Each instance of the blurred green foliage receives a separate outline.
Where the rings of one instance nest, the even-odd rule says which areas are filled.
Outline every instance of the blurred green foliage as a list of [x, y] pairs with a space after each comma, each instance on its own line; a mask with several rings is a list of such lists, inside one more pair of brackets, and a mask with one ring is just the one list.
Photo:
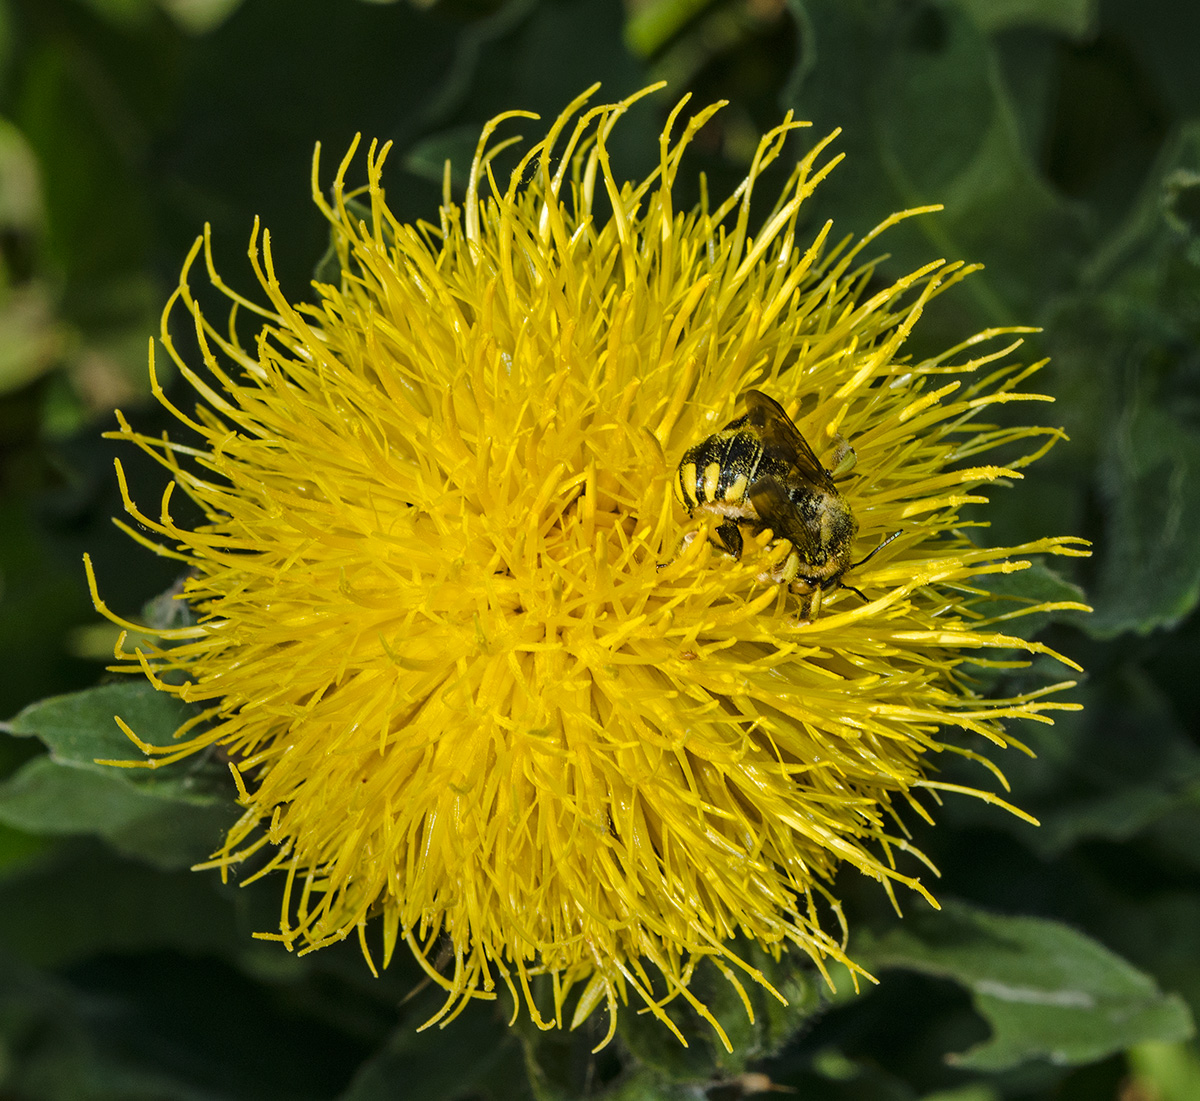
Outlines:
[[[1183, 1101], [1197, 1096], [1200, 1068], [1190, 1018], [1200, 1007], [1200, 619], [1200, 5], [1184, 0], [750, 0], [251, 0], [0, 0], [0, 714], [17, 716], [0, 735], [0, 1097], [19, 1099], [508, 1099], [742, 1097], [775, 1083], [806, 1098], [854, 1101]], [[644, 171], [664, 113], [680, 92], [731, 103], [701, 135], [692, 161], [718, 195], [741, 177], [759, 135], [789, 108], [815, 124], [797, 140], [797, 154], [837, 126], [846, 160], [810, 203], [808, 221], [859, 234], [896, 209], [940, 201], [945, 212], [907, 221], [885, 238], [893, 274], [936, 257], [984, 261], [986, 269], [930, 311], [915, 339], [936, 348], [997, 323], [1040, 325], [1029, 352], [1052, 359], [1039, 382], [1059, 403], [1045, 413], [1072, 436], [985, 511], [996, 543], [1067, 533], [1092, 538], [1096, 553], [1068, 578], [1040, 566], [1020, 590], [1072, 600], [1082, 586], [1096, 613], [1016, 621], [1084, 664], [1083, 711], [1021, 733], [1039, 756], [1003, 761], [1017, 801], [1043, 821], [1039, 830], [988, 806], [957, 799], [915, 840], [941, 868], [942, 913], [915, 901], [899, 923], [873, 884], [839, 881], [862, 959], [883, 979], [879, 987], [830, 994], [796, 961], [760, 961], [792, 1005], [753, 995], [753, 1026], [716, 974], [696, 978], [737, 1040], [732, 1058], [680, 1009], [686, 1051], [655, 1024], [629, 1015], [614, 1045], [593, 1056], [598, 1026], [567, 1036], [506, 1024], [507, 1005], [478, 1005], [443, 1031], [415, 1033], [438, 999], [407, 961], [373, 980], [351, 944], [298, 959], [250, 934], [275, 925], [278, 891], [270, 881], [242, 889], [186, 867], [213, 850], [232, 812], [222, 764], [209, 759], [160, 771], [99, 769], [94, 758], [131, 756], [110, 716], [140, 708], [139, 731], [169, 738], [176, 706], [138, 683], [96, 684], [113, 637], [91, 610], [79, 558], [90, 550], [111, 606], [128, 614], [176, 581], [170, 563], [136, 553], [108, 519], [121, 511], [103, 431], [119, 404], [148, 432], [161, 426], [145, 382], [146, 344], [190, 242], [208, 221], [227, 280], [246, 287], [245, 242], [256, 214], [270, 230], [284, 288], [300, 299], [327, 243], [307, 190], [314, 141], [336, 159], [356, 132], [394, 141], [388, 200], [402, 218], [432, 217], [447, 155], [460, 171], [482, 120], [516, 106], [551, 116], [593, 79], [613, 98], [662, 76], [672, 87], [617, 130], [622, 170]], [[162, 481], [123, 453], [136, 496], [154, 500]]]

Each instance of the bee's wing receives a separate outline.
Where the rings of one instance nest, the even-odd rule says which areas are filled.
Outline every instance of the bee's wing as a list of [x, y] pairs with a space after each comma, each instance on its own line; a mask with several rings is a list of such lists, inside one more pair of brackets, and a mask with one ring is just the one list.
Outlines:
[[837, 492], [832, 479], [809, 445], [779, 403], [762, 392], [750, 389], [742, 396], [748, 409], [747, 422], [759, 433], [765, 456], [788, 465], [801, 484], [806, 483], [814, 489], [826, 492]]
[[748, 489], [747, 497], [755, 509], [761, 522], [772, 529], [775, 537], [788, 539], [806, 562], [816, 561], [823, 557], [820, 542], [820, 533], [811, 523], [807, 523], [793, 503], [784, 484], [775, 475], [767, 475], [756, 480]]

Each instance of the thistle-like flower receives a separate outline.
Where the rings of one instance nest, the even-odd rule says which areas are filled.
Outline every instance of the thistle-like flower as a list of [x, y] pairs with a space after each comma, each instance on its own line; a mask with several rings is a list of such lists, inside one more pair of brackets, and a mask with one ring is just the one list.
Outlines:
[[[447, 995], [440, 1021], [503, 984], [541, 1027], [576, 1024], [606, 1004], [611, 1028], [632, 993], [673, 1028], [661, 1004], [681, 996], [725, 1034], [688, 987], [696, 961], [710, 957], [730, 979], [767, 980], [735, 952], [739, 932], [775, 954], [794, 945], [818, 965], [847, 960], [841, 910], [828, 885], [841, 865], [929, 897], [916, 874], [895, 864], [905, 805], [924, 818], [946, 784], [930, 778], [930, 755], [1014, 744], [1002, 721], [1064, 707], [1039, 694], [981, 699], [966, 668], [993, 651], [1041, 652], [982, 615], [988, 575], [1024, 569], [1028, 553], [1083, 554], [1072, 538], [990, 550], [966, 539], [959, 511], [1054, 443], [1057, 430], [980, 424], [993, 405], [1037, 397], [1016, 389], [1035, 368], [1012, 363], [1017, 330], [984, 332], [931, 359], [906, 358], [902, 345], [928, 302], [972, 269], [940, 260], [885, 286], [868, 259], [876, 234], [835, 242], [828, 224], [809, 242], [796, 231], [804, 201], [835, 164], [824, 140], [800, 161], [756, 233], [751, 194], [797, 124], [789, 118], [764, 137], [745, 181], [720, 205], [677, 211], [671, 192], [686, 146], [720, 105], [686, 116], [681, 102], [663, 127], [658, 168], [640, 184], [616, 180], [607, 151], [612, 130], [634, 99], [591, 109], [575, 100], [502, 183], [492, 171], [501, 116], [484, 127], [461, 206], [446, 192], [438, 226], [397, 222], [380, 186], [387, 148], [369, 147], [365, 189], [347, 192], [353, 146], [324, 199], [314, 158], [313, 198], [331, 225], [340, 275], [302, 306], [286, 299], [273, 271], [269, 235], [255, 228], [250, 246], [265, 304], [230, 290], [216, 274], [207, 232], [192, 250], [164, 317], [160, 341], [200, 400], [191, 413], [154, 394], [202, 443], [142, 435], [121, 416], [118, 433], [163, 463], [173, 477], [155, 517], [124, 496], [134, 538], [187, 567], [182, 593], [198, 620], [118, 659], [200, 710], [172, 747], [139, 744], [158, 765], [216, 746], [227, 756], [244, 812], [210, 865], [283, 872], [280, 941], [309, 951], [356, 933], [373, 968], [367, 933], [377, 918], [385, 967], [402, 941]], [[721, 517], [686, 510], [674, 491], [681, 457], [736, 416], [750, 387], [778, 401], [826, 467], [841, 437], [855, 448], [858, 466], [837, 490], [856, 521], [853, 561], [899, 533], [808, 616], [781, 576], [792, 547], [766, 524], [743, 524], [738, 556], [715, 533]], [[196, 258], [233, 305], [227, 326], [209, 322], [188, 288]], [[202, 370], [177, 352], [167, 320], [181, 307], [194, 327]], [[202, 510], [203, 523], [183, 528], [170, 515], [176, 486]], [[1024, 440], [1028, 455], [1006, 465], [977, 465], [979, 456]], [[549, 975], [552, 1004], [536, 1005], [530, 978]]]

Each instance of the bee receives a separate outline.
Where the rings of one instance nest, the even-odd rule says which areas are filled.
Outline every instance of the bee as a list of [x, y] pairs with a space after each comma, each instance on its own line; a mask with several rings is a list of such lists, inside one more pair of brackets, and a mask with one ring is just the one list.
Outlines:
[[849, 472], [857, 461], [853, 450], [843, 443], [832, 473], [824, 467], [780, 404], [765, 394], [751, 388], [742, 397], [748, 411], [687, 451], [678, 466], [676, 490], [690, 517], [697, 511], [722, 518], [713, 534], [714, 544], [734, 558], [742, 556], [744, 527], [753, 535], [770, 528], [777, 539], [786, 539], [792, 547], [780, 565], [759, 579], [788, 584], [791, 591], [802, 597], [801, 620], [812, 620], [819, 611], [823, 592], [843, 585], [842, 576], [881, 549], [884, 543], [859, 563], [851, 563], [851, 550], [859, 525], [833, 478]]

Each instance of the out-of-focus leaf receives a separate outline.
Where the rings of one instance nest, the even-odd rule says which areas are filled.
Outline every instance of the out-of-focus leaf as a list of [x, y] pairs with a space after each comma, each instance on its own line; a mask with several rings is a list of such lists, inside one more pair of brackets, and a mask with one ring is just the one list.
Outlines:
[[630, 49], [638, 56], [650, 57], [660, 49], [710, 4], [713, 0], [644, 0], [633, 6], [625, 28], [625, 39]]
[[191, 952], [210, 951], [230, 956], [248, 939], [229, 896], [221, 892], [218, 876], [186, 872], [162, 872], [119, 859], [97, 846], [73, 844], [46, 856], [30, 866], [0, 880], [0, 940], [8, 951], [37, 966], [61, 967], [98, 954], [174, 948]]
[[1103, 638], [1127, 631], [1142, 633], [1178, 623], [1200, 600], [1200, 559], [1196, 539], [1200, 517], [1200, 398], [1196, 385], [1200, 336], [1200, 268], [1191, 257], [1198, 240], [1192, 232], [1193, 176], [1200, 179], [1200, 124], [1184, 125], [1164, 153], [1141, 198], [1082, 271], [1079, 289], [1050, 313], [1046, 325], [1057, 334], [1053, 378], [1060, 400], [1057, 408], [1073, 440], [1054, 459], [1073, 462], [1082, 478], [1096, 478], [1105, 524], [1095, 546], [1098, 580], [1090, 592], [1097, 610], [1082, 626]]
[[1095, 592], [1096, 614], [1085, 623], [1088, 631], [1105, 638], [1128, 630], [1141, 633], [1178, 624], [1200, 602], [1200, 428], [1186, 424], [1162, 407], [1135, 402], [1129, 406], [1115, 432], [1100, 475], [1109, 508], [1100, 580]]
[[1160, 817], [1143, 832], [1146, 839], [1152, 843], [1155, 851], [1171, 868], [1194, 875], [1200, 867], [1200, 784], [1192, 783], [1187, 792], [1187, 802], [1180, 807], [1174, 808], [1172, 815]]
[[1185, 1003], [1176, 995], [1163, 995], [1152, 979], [1083, 934], [1053, 921], [991, 914], [957, 902], [938, 913], [911, 914], [903, 924], [876, 941], [866, 938], [852, 948], [854, 957], [873, 971], [895, 966], [957, 981], [970, 991], [977, 1011], [992, 1025], [992, 1039], [954, 1058], [956, 1064], [978, 1070], [1002, 1070], [1036, 1059], [1059, 1065], [1084, 1064], [1146, 1041], [1177, 1041], [1193, 1035], [1193, 1022]]
[[1050, 854], [1061, 853], [1079, 840], [1093, 838], [1122, 841], [1135, 837], [1149, 826], [1189, 802], [1200, 803], [1200, 769], [1197, 769], [1191, 785], [1179, 791], [1144, 784], [1115, 790], [1107, 796], [1065, 805], [1059, 812], [1043, 822], [1043, 830], [1035, 835], [1035, 849]]
[[1096, 17], [1096, 0], [955, 0], [986, 31], [993, 32], [1019, 27], [1033, 27], [1079, 39], [1093, 29]]
[[[1151, 894], [1139, 883], [1118, 876], [1115, 883], [1089, 883], [1078, 907], [1080, 921], [1091, 916], [1091, 927], [1124, 956], [1187, 999], [1194, 1016], [1200, 1016], [1200, 955], [1196, 950], [1196, 930], [1200, 928], [1200, 897], [1186, 882], [1180, 887], [1159, 886]], [[1142, 854], [1154, 853], [1154, 849], [1147, 845]], [[1122, 871], [1130, 867], [1130, 862], [1122, 861]], [[1164, 859], [1170, 862], [1170, 853], [1167, 849]]]
[[444, 166], [448, 160], [451, 165], [451, 182], [457, 193], [464, 192], [469, 180], [469, 172], [479, 137], [479, 126], [468, 124], [433, 134], [415, 143], [405, 156], [404, 167], [415, 174], [439, 184], [444, 180]]
[[[96, 759], [142, 760], [142, 756], [114, 720], [118, 715], [146, 742], [157, 745], [170, 745], [175, 730], [193, 714], [190, 708], [168, 693], [160, 692], [144, 681], [105, 685], [79, 692], [45, 699], [29, 706], [11, 721], [10, 732], [19, 736], [36, 736], [46, 744], [55, 760], [80, 768], [111, 774], [112, 766], [96, 765]], [[146, 783], [160, 782], [150, 769], [142, 773]]]
[[[704, 1096], [700, 1085], [675, 1082], [665, 1079], [649, 1067], [639, 1067], [626, 1076], [611, 1090], [605, 1095], [605, 1101], [695, 1101], [700, 1096]], [[566, 1098], [539, 1097], [537, 1101], [566, 1101]], [[704, 1086], [712, 1086], [712, 1082], [705, 1082]], [[734, 1091], [733, 1096], [737, 1097], [738, 1093]]]
[[[1023, 638], [1031, 638], [1052, 622], [1076, 622], [1085, 615], [1087, 607], [1083, 590], [1062, 577], [1053, 569], [1041, 562], [1036, 562], [1029, 568], [1020, 572], [980, 576], [976, 583], [997, 598], [976, 604], [974, 610], [984, 618], [997, 619], [996, 630]], [[1064, 605], [1053, 610], [1027, 613], [1023, 610], [1038, 604]]]
[[158, 0], [159, 5], [184, 29], [190, 33], [199, 35], [213, 31], [229, 18], [244, 0]]
[[[624, 46], [622, 8], [608, 0], [559, 0], [553, 3], [539, 3], [534, 0], [508, 0], [492, 15], [464, 29], [459, 38], [454, 63], [445, 74], [422, 114], [425, 132], [436, 134], [474, 123], [477, 133], [479, 124], [503, 109], [516, 108], [538, 112], [543, 121], [514, 120], [501, 132], [504, 137], [512, 134], [541, 135], [550, 120], [594, 81], [603, 83], [597, 101], [608, 102], [634, 92], [650, 82], [643, 67]], [[619, 172], [638, 174], [646, 169], [648, 151], [654, 151], [659, 122], [652, 110], [636, 108], [612, 134], [610, 145]]]
[[210, 855], [237, 814], [229, 793], [218, 780], [220, 770], [183, 764], [160, 769], [124, 769], [96, 763], [100, 760], [139, 760], [139, 754], [113, 720], [118, 714], [147, 742], [169, 745], [174, 731], [190, 712], [174, 698], [143, 683], [110, 685], [43, 701], [26, 709], [11, 723], [11, 733], [38, 736], [50, 749], [49, 755], [31, 760], [0, 786], [0, 821], [35, 834], [97, 834], [121, 851], [164, 868], [187, 866]]
[[[0, 118], [0, 224], [9, 229], [30, 230], [39, 226], [44, 215], [41, 186], [35, 156], [18, 128], [4, 118]], [[0, 41], [4, 36], [4, 22], [7, 17], [0, 13]]]
[[765, 988], [736, 967], [729, 970], [740, 983], [754, 1015], [751, 1021], [741, 995], [710, 960], [698, 967], [691, 987], [724, 1029], [734, 1050], [727, 1052], [712, 1027], [679, 1000], [664, 1008], [690, 1042], [685, 1049], [667, 1029], [649, 1014], [622, 1013], [618, 1019], [618, 1032], [630, 1051], [665, 1080], [679, 1082], [701, 1082], [744, 1074], [751, 1062], [773, 1054], [800, 1031], [822, 1004], [821, 993], [807, 960], [798, 953], [784, 953], [778, 961], [752, 944], [738, 943], [737, 952], [750, 965], [757, 968], [786, 1001], [784, 1005]]
[[0, 875], [7, 874], [10, 868], [23, 863], [43, 850], [48, 843], [45, 839], [5, 825], [0, 825]]
[[9, 7], [9, 0], [0, 0], [0, 83], [6, 79], [13, 54], [14, 37], [12, 31], [12, 18]]
[[57, 363], [67, 343], [67, 331], [57, 320], [43, 287], [35, 283], [16, 289], [9, 289], [0, 284], [0, 394], [23, 387], [47, 371]]
[[[1070, 696], [1083, 710], [1057, 715], [1053, 727], [1028, 722], [1011, 731], [1037, 754], [1033, 759], [1016, 752], [1000, 761], [1017, 803], [1041, 822], [1038, 827], [1012, 817], [996, 817], [993, 809], [975, 800], [957, 800], [946, 805], [948, 828], [999, 827], [1010, 831], [1045, 860], [1055, 860], [1083, 841], [1126, 842], [1157, 826], [1173, 830], [1200, 798], [1200, 753], [1169, 700], [1147, 674], [1132, 666], [1097, 679], [1084, 678]], [[947, 778], [966, 784], [978, 779], [972, 767], [950, 764], [946, 766]]]
[[[29, 20], [21, 71], [12, 96], [12, 115], [37, 158], [42, 181], [43, 231], [23, 251], [27, 293], [41, 292], [53, 305], [54, 318], [43, 327], [63, 345], [53, 349], [68, 371], [46, 388], [41, 411], [45, 435], [61, 437], [80, 428], [84, 420], [145, 391], [145, 344], [162, 299], [148, 262], [153, 218], [145, 171], [152, 128], [168, 97], [173, 76], [168, 63], [178, 33], [158, 14], [156, 0], [93, 0], [89, 3], [55, 5], [54, 13]], [[54, 35], [39, 34], [45, 18], [55, 23]]]
[[1127, 4], [1106, 4], [1102, 7], [1106, 32], [1118, 40], [1144, 71], [1164, 105], [1178, 118], [1194, 117], [1200, 98], [1200, 68], [1194, 62], [1194, 43], [1200, 39], [1200, 5], [1184, 3]]
[[[32, 278], [14, 280], [9, 252], [14, 242], [34, 239], [40, 230], [44, 215], [41, 185], [35, 156], [20, 131], [9, 121], [0, 117], [0, 330], [0, 394], [21, 388], [57, 363], [67, 343], [67, 330], [55, 316], [51, 293], [45, 282]], [[0, 11], [0, 40], [4, 35], [4, 15]]]
[[1167, 224], [1187, 241], [1187, 254], [1192, 263], [1200, 266], [1200, 173], [1190, 168], [1176, 168], [1165, 177], [1163, 191], [1163, 212]]
[[12, 777], [0, 784], [0, 821], [33, 834], [58, 835], [93, 834], [104, 838], [121, 852], [164, 868], [187, 867], [211, 854], [237, 815], [230, 800], [190, 790], [188, 778], [149, 785], [134, 783], [116, 771], [106, 775], [59, 763], [47, 755], [28, 762]]
[[111, 1004], [100, 1007], [63, 982], [41, 975], [6, 958], [0, 960], [0, 1037], [6, 1056], [3, 1068], [5, 1096], [16, 1098], [36, 1098], [40, 1101], [215, 1101], [212, 1093], [194, 1088], [166, 1074], [134, 1065], [110, 1051], [101, 1050], [89, 1028], [88, 1013], [98, 1016], [114, 1011]]
[[103, 19], [125, 29], [141, 26], [152, 15], [155, 8], [155, 0], [83, 0], [83, 3]]
[[923, 1096], [920, 1101], [999, 1101], [1000, 1095], [997, 1091], [984, 1084], [973, 1084], [954, 1089], [941, 1091]]
[[890, 268], [912, 270], [933, 256], [985, 262], [989, 271], [968, 281], [962, 294], [976, 302], [970, 324], [1011, 323], [1031, 318], [1044, 299], [1069, 281], [1081, 254], [1082, 238], [1080, 218], [1043, 181], [1023, 143], [1016, 113], [988, 40], [962, 10], [947, 3], [903, 4], [893, 0], [789, 0], [800, 31], [801, 51], [785, 101], [803, 118], [812, 119], [816, 138], [842, 126], [833, 150], [846, 153], [847, 163], [813, 196], [812, 213], [815, 218], [833, 217], [837, 232], [865, 232], [898, 210], [939, 202], [946, 206], [943, 213], [906, 222], [881, 243], [894, 256]]
[[[1094, 683], [1085, 683], [1079, 691], [1083, 712], [1061, 717], [1051, 736], [1039, 735], [1033, 743], [1040, 753], [1042, 779], [1054, 783], [1023, 804], [1043, 822], [1040, 830], [1019, 827], [1022, 839], [1048, 860], [1059, 856], [1081, 841], [1094, 839], [1123, 843], [1156, 825], [1179, 821], [1176, 815], [1200, 804], [1200, 751], [1163, 694], [1148, 675], [1131, 668]], [[1036, 768], [1024, 767], [1018, 790], [1035, 791], [1037, 783]]]
[[15, 1056], [4, 1068], [5, 1096], [53, 1101], [325, 1101], [343, 1085], [366, 1050], [335, 1018], [325, 1022], [303, 979], [252, 980], [221, 959], [236, 956], [247, 934], [236, 921], [241, 895], [215, 889], [214, 879], [192, 874], [161, 875], [118, 860], [95, 846], [71, 846], [19, 877], [0, 880], [0, 1049]]
[[[61, 689], [63, 675], [71, 672], [60, 643], [60, 633], [83, 617], [87, 603], [86, 593], [69, 571], [62, 546], [51, 539], [22, 503], [11, 499], [0, 501], [0, 645], [0, 714], [8, 714], [31, 699]], [[78, 571], [78, 556], [71, 554], [70, 570]], [[27, 404], [16, 408], [30, 418], [33, 414]]]
[[[808, 1077], [800, 1091], [801, 1095], [827, 1098], [834, 1101], [913, 1101], [912, 1089], [901, 1079], [890, 1073], [869, 1054], [862, 1054], [854, 1059], [835, 1047], [821, 1047], [812, 1057], [811, 1066], [812, 1076]], [[736, 1101], [741, 1101], [740, 1095], [735, 1095]]]
[[1192, 1101], [1200, 1096], [1200, 1059], [1193, 1044], [1146, 1043], [1131, 1049], [1127, 1056], [1135, 1089], [1156, 1101]]
[[[133, 151], [120, 145], [143, 137], [137, 131], [113, 134], [114, 119], [104, 114], [104, 104], [96, 102], [96, 88], [83, 79], [83, 66], [71, 56], [69, 45], [45, 46], [29, 59], [18, 122], [37, 155], [44, 177], [49, 243], [55, 263], [61, 266], [71, 286], [94, 291], [114, 275], [122, 275], [139, 266], [144, 256], [148, 228], [144, 194], [131, 177], [127, 156]], [[88, 311], [91, 303], [81, 299], [79, 306]]]
[[476, 1002], [447, 1028], [416, 1031], [421, 1019], [413, 1014], [398, 1027], [384, 1048], [364, 1063], [337, 1101], [391, 1101], [395, 1098], [411, 1096], [426, 1101], [456, 1101], [469, 1095], [490, 1101], [531, 1101], [537, 1094], [530, 1088], [518, 1037], [494, 1007]]

